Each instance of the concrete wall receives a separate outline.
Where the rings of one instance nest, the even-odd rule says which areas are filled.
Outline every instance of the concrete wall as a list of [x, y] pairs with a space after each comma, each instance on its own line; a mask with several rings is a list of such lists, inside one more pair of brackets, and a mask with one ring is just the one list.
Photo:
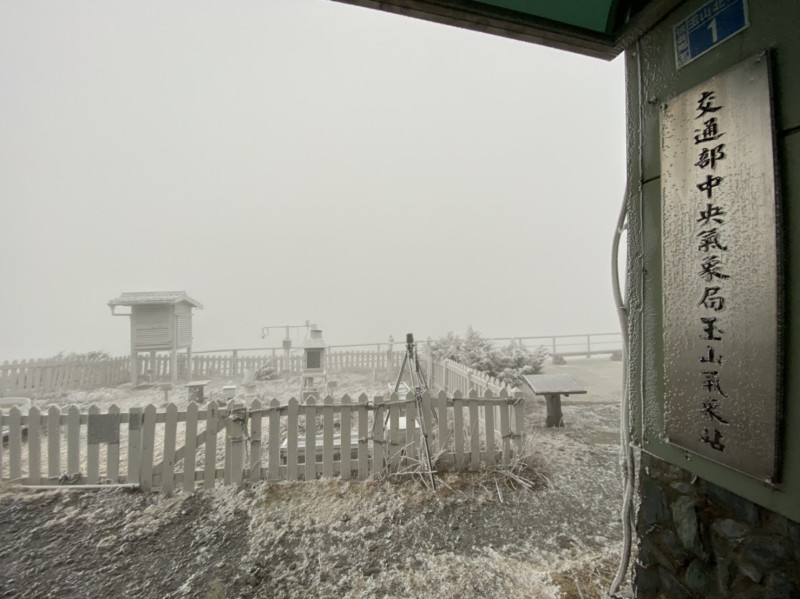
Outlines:
[[[800, 510], [800, 357], [800, 288], [800, 245], [791, 233], [800, 227], [800, 6], [796, 0], [749, 0], [749, 28], [678, 71], [674, 63], [673, 26], [706, 2], [692, 0], [682, 5], [626, 52], [628, 105], [629, 253], [630, 359], [628, 369], [632, 437], [645, 452], [639, 485], [642, 501], [637, 523], [640, 551], [636, 590], [640, 597], [689, 597], [800, 596], [800, 582], [792, 572], [797, 569]], [[766, 49], [771, 50], [778, 168], [785, 285], [781, 348], [775, 348], [784, 365], [784, 415], [781, 421], [781, 482], [774, 487], [666, 443], [663, 436], [664, 393], [661, 264], [661, 181], [659, 119], [659, 104]]]

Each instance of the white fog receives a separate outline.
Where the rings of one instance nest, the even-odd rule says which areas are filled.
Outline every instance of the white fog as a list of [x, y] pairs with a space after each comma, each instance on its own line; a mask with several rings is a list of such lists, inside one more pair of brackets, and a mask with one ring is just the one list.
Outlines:
[[418, 339], [472, 327], [489, 337], [609, 332], [617, 329], [610, 282], [610, 245], [624, 187], [624, 73], [621, 59], [608, 63], [527, 44], [319, 0], [264, 0], [235, 2], [19, 2], [0, 5], [0, 192], [3, 220], [0, 311], [0, 360], [43, 358], [59, 352], [104, 350], [118, 356], [129, 351], [129, 319], [112, 317], [106, 303], [124, 291], [183, 290], [204, 305], [194, 316], [194, 349], [279, 346], [282, 332], [260, 339], [264, 325], [317, 323], [329, 344], [372, 343], [414, 332]]

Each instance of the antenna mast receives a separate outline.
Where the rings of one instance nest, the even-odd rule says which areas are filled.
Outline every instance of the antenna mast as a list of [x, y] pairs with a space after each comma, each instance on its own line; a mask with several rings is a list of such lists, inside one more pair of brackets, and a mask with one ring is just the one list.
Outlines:
[[291, 355], [292, 343], [290, 333], [290, 329], [296, 329], [305, 328], [307, 331], [313, 328], [316, 328], [316, 324], [312, 324], [309, 320], [306, 320], [304, 325], [272, 325], [262, 327], [261, 334], [262, 339], [266, 338], [269, 334], [270, 329], [285, 329], [285, 337], [282, 342], [282, 346], [284, 354], [284, 370], [288, 369]]

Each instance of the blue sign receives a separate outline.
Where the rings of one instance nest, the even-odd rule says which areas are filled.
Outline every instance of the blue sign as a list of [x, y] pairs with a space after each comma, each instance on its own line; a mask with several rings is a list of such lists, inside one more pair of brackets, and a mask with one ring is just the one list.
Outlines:
[[745, 0], [711, 0], [674, 27], [675, 47], [677, 68], [679, 69], [724, 41], [743, 30], [749, 25]]

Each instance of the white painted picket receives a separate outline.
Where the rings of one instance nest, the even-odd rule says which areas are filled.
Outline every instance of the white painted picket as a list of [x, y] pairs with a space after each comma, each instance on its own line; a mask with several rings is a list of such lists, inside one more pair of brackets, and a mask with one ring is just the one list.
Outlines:
[[440, 361], [433, 360], [429, 357], [426, 364], [429, 387], [451, 393], [458, 391], [465, 395], [474, 390], [480, 394], [489, 391], [497, 395], [504, 390], [509, 391], [509, 387], [500, 380], [458, 362], [448, 359]]
[[0, 480], [25, 485], [135, 485], [146, 491], [157, 489], [165, 493], [211, 488], [218, 484], [240, 485], [247, 481], [311, 480], [319, 478], [365, 479], [380, 472], [390, 475], [427, 470], [421, 445], [425, 431], [436, 471], [488, 468], [507, 463], [522, 450], [524, 426], [521, 396], [509, 397], [505, 390], [497, 396], [489, 391], [481, 395], [473, 390], [466, 396], [460, 392], [422, 395], [420, 414], [414, 395], [367, 398], [363, 393], [355, 404], [347, 394], [338, 401], [326, 396], [320, 403], [310, 399], [303, 405], [293, 398], [283, 406], [275, 399], [266, 404], [256, 399], [247, 407], [234, 401], [222, 406], [214, 401], [203, 407], [191, 403], [181, 413], [172, 402], [160, 411], [151, 405], [124, 413], [112, 404], [104, 414], [94, 405], [84, 412], [74, 405], [64, 411], [52, 406], [44, 413], [34, 405], [24, 415], [18, 406], [0, 414], [5, 440], [0, 446]]
[[[130, 381], [130, 356], [99, 360], [77, 360], [69, 361], [25, 360], [0, 363], [0, 394], [7, 396], [15, 395], [41, 397], [50, 393], [79, 389], [87, 390], [119, 385]], [[279, 372], [302, 374], [304, 367], [304, 356], [297, 352], [285, 359], [282, 353], [273, 352], [268, 355], [239, 355], [238, 350], [231, 350], [230, 355], [215, 354], [196, 354], [192, 356], [190, 369], [185, 355], [177, 356], [178, 377], [185, 378], [191, 372], [193, 378], [239, 377], [247, 370], [255, 371], [267, 367]], [[361, 350], [334, 350], [326, 354], [326, 367], [329, 372], [353, 371], [397, 373], [405, 354], [397, 351]], [[163, 353], [139, 354], [137, 361], [139, 381], [171, 381], [171, 356]]]
[[[11, 396], [42, 397], [47, 394], [77, 389], [93, 389], [118, 385], [130, 381], [130, 356], [99, 360], [70, 360], [52, 359], [6, 361], [0, 364], [0, 394]], [[293, 353], [286, 360], [280, 348], [253, 348], [249, 349], [213, 350], [192, 353], [190, 366], [186, 355], [178, 355], [178, 375], [185, 378], [190, 372], [193, 378], [231, 378], [240, 376], [247, 370], [256, 371], [267, 366], [279, 372], [301, 373], [303, 369], [303, 357], [301, 353]], [[376, 349], [354, 350], [349, 346], [329, 346], [326, 357], [326, 366], [329, 372], [360, 370], [396, 374], [402, 363], [405, 353], [397, 344], [362, 344]], [[582, 335], [515, 338], [520, 344], [549, 346], [551, 355], [567, 356], [607, 354], [618, 354], [621, 350], [620, 333]], [[429, 384], [445, 390], [450, 394], [459, 389], [466, 395], [473, 387], [481, 394], [488, 389], [498, 394], [503, 384], [456, 362], [446, 361], [433, 364], [429, 361], [427, 365]], [[167, 353], [141, 353], [138, 358], [139, 380], [171, 380], [171, 359]], [[428, 346], [420, 344], [420, 353], [430, 356]], [[267, 352], [255, 356], [252, 352]]]
[[24, 360], [10, 362], [6, 361], [0, 364], [0, 393], [7, 395], [27, 395], [71, 389], [90, 389], [117, 385], [130, 380], [129, 367], [129, 358], [122, 357], [103, 360]]

